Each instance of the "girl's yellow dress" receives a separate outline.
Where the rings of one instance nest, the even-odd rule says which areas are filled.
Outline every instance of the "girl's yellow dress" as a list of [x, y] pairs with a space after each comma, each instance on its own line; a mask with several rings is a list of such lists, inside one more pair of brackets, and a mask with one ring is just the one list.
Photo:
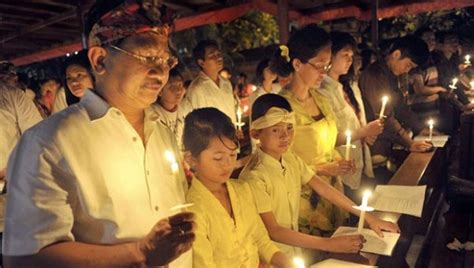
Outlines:
[[[340, 156], [335, 149], [337, 134], [337, 130], [335, 117], [331, 108], [329, 99], [319, 93], [315, 90], [311, 88], [310, 93], [321, 112], [320, 118], [314, 118], [310, 115], [293, 95], [289, 89], [284, 89], [279, 93], [283, 96], [290, 102], [292, 108], [295, 113], [295, 136], [291, 148], [307, 164], [316, 171], [319, 165], [330, 163], [336, 159], [340, 159]], [[340, 226], [344, 224], [348, 217], [348, 213], [335, 206], [327, 200], [320, 197], [307, 185], [302, 188], [301, 197], [299, 219], [299, 227], [301, 232], [321, 236], [328, 236]], [[343, 185], [340, 177], [318, 176], [337, 189], [343, 192]]]
[[195, 213], [196, 231], [195, 229], [196, 239], [193, 244], [193, 267], [198, 268], [236, 267], [243, 268], [257, 268], [261, 259], [266, 263], [270, 263], [272, 256], [279, 250], [270, 239], [267, 231], [256, 209], [253, 195], [248, 184], [233, 180], [226, 181], [226, 184], [233, 212], [233, 219], [228, 213], [219, 201], [198, 179], [194, 178], [191, 186], [187, 194], [187, 202], [195, 203], [189, 210]]

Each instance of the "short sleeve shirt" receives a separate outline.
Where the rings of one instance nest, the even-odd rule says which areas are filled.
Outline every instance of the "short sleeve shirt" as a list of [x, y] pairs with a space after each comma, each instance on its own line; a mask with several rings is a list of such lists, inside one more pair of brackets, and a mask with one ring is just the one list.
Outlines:
[[[145, 124], [146, 146], [119, 109], [111, 107], [93, 91], [88, 91], [79, 103], [55, 114], [26, 132], [22, 137], [11, 158], [11, 167], [7, 172], [8, 186], [5, 231], [3, 238], [3, 251], [5, 255], [14, 256], [35, 254], [44, 247], [61, 241], [74, 241], [92, 244], [108, 245], [134, 241], [147, 235], [158, 221], [173, 214], [170, 208], [185, 201], [186, 181], [182, 169], [173, 174], [171, 164], [165, 157], [166, 149], [179, 156], [176, 143], [170, 131], [160, 123], [158, 116], [151, 108], [145, 110]], [[169, 267], [191, 267], [191, 253], [187, 253], [173, 262]]]

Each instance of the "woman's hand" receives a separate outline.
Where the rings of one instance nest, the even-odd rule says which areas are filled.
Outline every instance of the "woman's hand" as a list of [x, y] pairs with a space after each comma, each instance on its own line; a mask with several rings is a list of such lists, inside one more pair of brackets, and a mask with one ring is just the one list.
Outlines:
[[371, 229], [375, 232], [381, 237], [383, 237], [383, 233], [382, 231], [394, 232], [395, 233], [400, 233], [400, 229], [398, 225], [395, 223], [387, 221], [382, 220], [377, 217], [370, 214], [366, 214], [366, 221]]
[[340, 236], [329, 238], [326, 244], [325, 251], [331, 252], [344, 253], [355, 253], [359, 252], [362, 248], [365, 241], [364, 237], [362, 235], [356, 234], [358, 235], [348, 235]]
[[366, 123], [368, 124], [362, 127], [363, 131], [363, 137], [373, 136], [377, 136], [383, 132], [383, 121], [379, 119]]

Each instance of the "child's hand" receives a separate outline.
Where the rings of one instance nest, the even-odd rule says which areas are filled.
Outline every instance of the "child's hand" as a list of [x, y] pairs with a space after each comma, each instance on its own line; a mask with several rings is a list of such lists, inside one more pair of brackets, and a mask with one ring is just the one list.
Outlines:
[[336, 160], [330, 163], [329, 163], [322, 165], [317, 166], [318, 174], [318, 175], [327, 176], [341, 176], [345, 175], [350, 174], [355, 171], [355, 165], [353, 160], [349, 160], [339, 159], [341, 160]]
[[395, 223], [387, 221], [382, 220], [375, 216], [368, 214], [367, 213], [366, 220], [369, 225], [369, 227], [381, 237], [383, 237], [383, 235], [382, 231], [386, 231], [400, 233], [400, 229], [398, 225]]
[[325, 250], [329, 252], [346, 253], [355, 253], [359, 252], [361, 248], [362, 248], [365, 241], [364, 237], [361, 235], [343, 235], [345, 236], [340, 236], [336, 237], [328, 238], [328, 242], [326, 244], [327, 246]]

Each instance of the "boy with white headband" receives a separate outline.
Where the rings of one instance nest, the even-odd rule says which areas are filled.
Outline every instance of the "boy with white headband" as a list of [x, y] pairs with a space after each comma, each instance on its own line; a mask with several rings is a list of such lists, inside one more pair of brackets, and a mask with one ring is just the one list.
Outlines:
[[[360, 235], [345, 236], [333, 238], [318, 237], [298, 232], [298, 218], [301, 187], [305, 184], [309, 184], [320, 196], [329, 200], [336, 205], [358, 216], [358, 211], [353, 208], [354, 203], [337, 190], [320, 179], [311, 168], [306, 165], [296, 154], [288, 150], [294, 135], [293, 125], [295, 120], [291, 107], [286, 99], [276, 94], [266, 94], [257, 99], [252, 108], [252, 120], [250, 135], [260, 141], [260, 148], [253, 155], [241, 173], [239, 178], [249, 182], [255, 197], [256, 207], [268, 231], [270, 236], [287, 256], [292, 257], [301, 255], [301, 248], [334, 252], [358, 252], [362, 247], [364, 238]], [[382, 237], [382, 230], [398, 232], [399, 228], [396, 224], [380, 220], [370, 214], [366, 219], [371, 228]]]

